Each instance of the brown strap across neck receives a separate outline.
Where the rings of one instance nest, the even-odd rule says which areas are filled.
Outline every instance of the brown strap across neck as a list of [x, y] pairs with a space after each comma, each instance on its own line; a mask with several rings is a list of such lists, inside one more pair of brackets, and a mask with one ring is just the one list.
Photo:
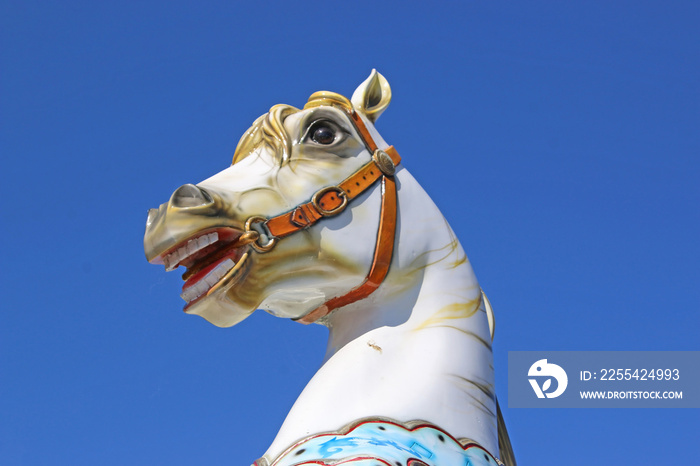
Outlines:
[[347, 207], [348, 203], [367, 190], [380, 180], [382, 197], [379, 226], [373, 261], [369, 272], [363, 283], [341, 296], [334, 298], [297, 320], [302, 323], [310, 324], [334, 310], [365, 298], [379, 287], [387, 275], [393, 254], [397, 217], [397, 191], [394, 176], [395, 168], [402, 160], [392, 145], [383, 151], [378, 148], [362, 119], [353, 109], [342, 106], [336, 107], [346, 112], [372, 155], [372, 160], [336, 186], [325, 187], [316, 192], [309, 202], [297, 206], [289, 212], [267, 219], [260, 217], [251, 217], [246, 224], [246, 230], [255, 230], [265, 239], [263, 244], [253, 242], [253, 247], [259, 252], [266, 252], [272, 249], [277, 240], [302, 230], [308, 228], [323, 218], [338, 215]]

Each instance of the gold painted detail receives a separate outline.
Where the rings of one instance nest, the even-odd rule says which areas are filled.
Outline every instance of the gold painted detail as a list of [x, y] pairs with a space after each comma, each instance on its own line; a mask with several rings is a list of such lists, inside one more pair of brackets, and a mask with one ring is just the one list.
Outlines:
[[456, 259], [448, 264], [449, 267], [454, 269], [464, 264], [468, 261], [467, 254], [463, 254], [459, 256]]
[[476, 313], [479, 308], [480, 298], [481, 297], [464, 302], [454, 303], [444, 306], [418, 326], [415, 330], [420, 330], [436, 326], [442, 326], [446, 321], [472, 317]]
[[312, 94], [309, 98], [307, 103], [305, 104], [304, 109], [314, 108], [321, 106], [339, 106], [351, 110], [353, 107], [349, 99], [339, 94], [328, 91], [319, 91]]
[[[414, 272], [416, 272], [438, 263], [448, 258], [452, 253], [458, 249], [459, 245], [457, 238], [452, 235], [449, 243], [442, 247], [425, 251], [413, 258], [410, 265], [414, 268]], [[439, 253], [444, 253], [443, 256], [421, 265], [417, 265], [428, 256], [434, 253]]]
[[252, 126], [245, 132], [239, 141], [233, 156], [232, 164], [236, 163], [252, 154], [261, 144], [265, 144], [271, 151], [279, 157], [281, 165], [289, 161], [291, 154], [292, 142], [285, 130], [283, 124], [284, 120], [289, 116], [300, 111], [300, 110], [289, 105], [279, 104], [273, 106], [268, 113], [256, 119]]
[[394, 163], [390, 156], [387, 153], [380, 149], [377, 149], [372, 156], [372, 158], [384, 175], [388, 176], [392, 176], [395, 174], [396, 168]]
[[235, 243], [235, 247], [240, 247], [248, 245], [248, 244], [257, 242], [260, 236], [260, 235], [257, 231], [251, 230], [244, 233], [237, 239]]
[[215, 285], [211, 289], [207, 291], [206, 296], [211, 296], [220, 289], [232, 279], [242, 269], [248, 258], [249, 254], [245, 252], [233, 268]]

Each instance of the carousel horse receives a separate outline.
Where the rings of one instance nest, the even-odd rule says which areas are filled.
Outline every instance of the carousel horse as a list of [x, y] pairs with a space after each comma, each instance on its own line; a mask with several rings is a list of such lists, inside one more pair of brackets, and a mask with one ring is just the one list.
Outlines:
[[299, 396], [267, 452], [253, 464], [259, 466], [343, 465], [360, 466], [516, 465], [495, 395], [492, 348], [493, 314], [460, 243], [437, 207], [405, 168], [396, 149], [384, 141], [373, 124], [391, 102], [391, 89], [385, 78], [374, 70], [349, 98], [327, 91], [313, 93], [302, 110], [286, 105], [276, 105], [252, 124], [237, 146], [231, 166], [198, 184], [178, 187], [167, 203], [149, 211], [144, 244], [148, 262], [164, 265], [167, 271], [186, 266], [182, 295], [185, 313], [199, 315], [220, 328], [235, 325], [259, 308], [279, 317], [328, 326], [329, 340], [324, 363]]

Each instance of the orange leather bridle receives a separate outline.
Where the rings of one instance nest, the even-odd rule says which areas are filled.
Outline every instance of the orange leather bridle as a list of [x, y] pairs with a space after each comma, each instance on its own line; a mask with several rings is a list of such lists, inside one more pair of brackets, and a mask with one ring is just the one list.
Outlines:
[[373, 261], [367, 276], [362, 283], [345, 294], [331, 299], [301, 318], [297, 319], [301, 323], [310, 324], [334, 310], [365, 298], [375, 291], [381, 284], [388, 273], [394, 249], [397, 215], [397, 192], [394, 172], [401, 159], [392, 145], [384, 150], [379, 149], [363, 121], [354, 109], [343, 105], [334, 105], [349, 116], [365, 145], [372, 155], [372, 160], [336, 186], [323, 187], [313, 195], [310, 201], [299, 205], [290, 211], [270, 218], [255, 216], [248, 219], [245, 226], [246, 233], [256, 233], [257, 239], [250, 244], [256, 251], [263, 253], [271, 250], [279, 239], [310, 227], [323, 218], [338, 215], [347, 207], [348, 203], [370, 188], [380, 181], [382, 195], [379, 225]]

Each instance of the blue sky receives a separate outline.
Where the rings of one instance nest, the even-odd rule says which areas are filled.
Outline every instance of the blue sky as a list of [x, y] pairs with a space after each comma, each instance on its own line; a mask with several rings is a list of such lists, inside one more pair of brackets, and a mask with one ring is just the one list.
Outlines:
[[0, 145], [2, 152], [2, 320], [0, 324], [0, 463], [10, 465], [135, 465], [248, 464], [266, 450], [291, 404], [322, 360], [327, 332], [320, 326], [304, 326], [257, 313], [236, 327], [223, 330], [181, 312], [180, 278], [146, 263], [141, 245], [147, 209], [164, 202], [181, 183], [197, 182], [226, 167], [242, 132], [275, 102], [302, 106], [309, 94], [322, 88], [349, 95], [374, 67], [391, 82], [394, 99], [377, 128], [400, 151], [406, 166], [434, 198], [456, 231], [497, 314], [495, 353], [497, 391], [520, 465], [659, 464], [698, 458], [698, 410], [507, 409], [507, 352], [519, 350], [698, 350], [700, 231], [700, 91], [700, 7], [697, 2], [434, 2], [412, 5], [396, 2], [219, 2], [0, 2]]

